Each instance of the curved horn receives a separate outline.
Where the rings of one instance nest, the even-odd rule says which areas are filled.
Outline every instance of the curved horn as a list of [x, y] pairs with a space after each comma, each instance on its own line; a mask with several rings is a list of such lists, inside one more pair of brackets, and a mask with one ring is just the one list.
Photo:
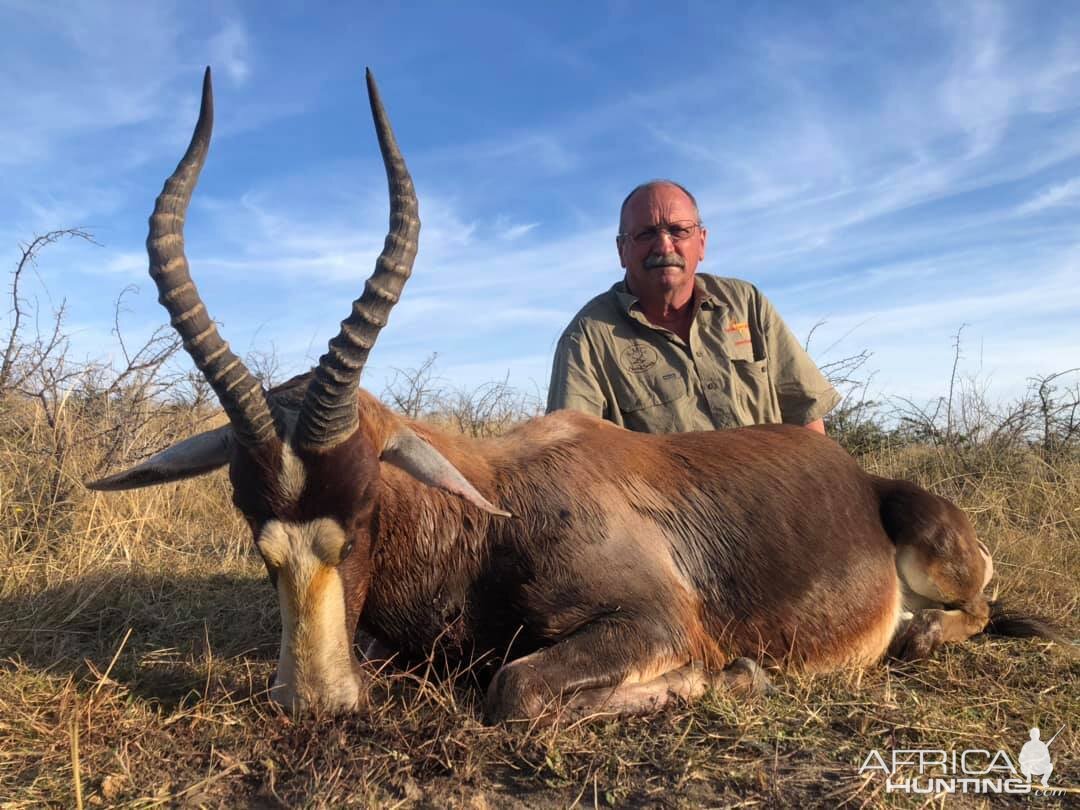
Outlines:
[[300, 447], [315, 450], [330, 448], [351, 435], [358, 425], [357, 386], [367, 357], [410, 275], [417, 250], [419, 228], [418, 207], [414, 186], [393, 134], [372, 74], [368, 69], [366, 76], [370, 104], [388, 180], [390, 199], [390, 218], [389, 231], [372, 276], [367, 280], [362, 297], [353, 302], [351, 314], [341, 324], [341, 331], [329, 344], [329, 351], [320, 358], [315, 377], [307, 390], [296, 430], [296, 441]]
[[150, 265], [149, 271], [159, 290], [159, 301], [169, 312], [172, 324], [183, 340], [183, 345], [214, 390], [230, 420], [239, 441], [245, 446], [255, 447], [275, 435], [275, 424], [261, 385], [222, 339], [208, 313], [191, 278], [184, 250], [183, 227], [189, 202], [208, 152], [213, 121], [213, 104], [210, 67], [205, 72], [199, 117], [188, 149], [156, 200], [147, 242]]

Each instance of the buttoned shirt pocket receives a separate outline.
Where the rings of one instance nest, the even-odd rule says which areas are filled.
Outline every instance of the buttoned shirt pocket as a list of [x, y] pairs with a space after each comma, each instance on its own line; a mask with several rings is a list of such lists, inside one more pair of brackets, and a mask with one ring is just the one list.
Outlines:
[[678, 430], [678, 416], [683, 410], [688, 391], [686, 379], [681, 373], [669, 369], [654, 374], [622, 375], [612, 380], [614, 393], [624, 426], [637, 431], [660, 433]]
[[757, 424], [780, 423], [782, 419], [778, 398], [770, 379], [767, 360], [763, 358], [751, 360], [732, 359], [732, 384], [735, 403], [740, 410], [743, 424]]

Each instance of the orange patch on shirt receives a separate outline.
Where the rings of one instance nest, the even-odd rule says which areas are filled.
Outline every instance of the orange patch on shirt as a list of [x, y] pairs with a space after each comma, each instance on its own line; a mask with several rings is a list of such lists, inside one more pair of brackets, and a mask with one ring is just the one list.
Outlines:
[[726, 327], [725, 327], [724, 331], [729, 332], [733, 332], [748, 331], [749, 327], [747, 322], [742, 322], [738, 323], [734, 323]]
[[748, 338], [748, 339], [741, 340], [735, 341], [734, 345], [738, 346], [742, 345], [746, 345], [752, 343], [752, 340]]

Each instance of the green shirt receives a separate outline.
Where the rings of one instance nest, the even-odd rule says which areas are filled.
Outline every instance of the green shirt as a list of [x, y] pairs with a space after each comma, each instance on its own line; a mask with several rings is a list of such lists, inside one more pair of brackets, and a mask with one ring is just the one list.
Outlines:
[[689, 345], [671, 331], [649, 323], [635, 298], [621, 281], [585, 305], [561, 336], [555, 354], [547, 404], [547, 412], [567, 408], [597, 415], [632, 430], [657, 433], [720, 429], [744, 425], [781, 422], [804, 425], [821, 418], [839, 403], [840, 398], [759, 289], [742, 280], [697, 274]]

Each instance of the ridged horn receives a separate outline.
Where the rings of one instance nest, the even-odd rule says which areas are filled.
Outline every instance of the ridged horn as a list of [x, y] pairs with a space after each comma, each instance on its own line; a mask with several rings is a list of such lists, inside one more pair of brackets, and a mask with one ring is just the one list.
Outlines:
[[210, 67], [206, 67], [199, 117], [189, 146], [173, 174], [167, 180], [151, 214], [147, 247], [150, 263], [149, 272], [159, 290], [159, 302], [169, 311], [172, 325], [182, 337], [184, 347], [215, 392], [229, 418], [239, 442], [248, 447], [258, 446], [275, 435], [275, 424], [261, 384], [223, 340], [201, 299], [190, 273], [184, 250], [183, 230], [187, 208], [209, 149], [213, 120], [213, 103]]
[[328, 352], [321, 357], [314, 379], [308, 387], [296, 429], [297, 446], [312, 450], [328, 449], [349, 437], [358, 426], [357, 385], [367, 357], [410, 275], [417, 250], [420, 224], [414, 186], [393, 134], [372, 73], [367, 69], [366, 78], [371, 109], [388, 180], [390, 203], [389, 231], [373, 273], [366, 283], [362, 296], [353, 302], [351, 314], [342, 322], [339, 334], [330, 341]]

